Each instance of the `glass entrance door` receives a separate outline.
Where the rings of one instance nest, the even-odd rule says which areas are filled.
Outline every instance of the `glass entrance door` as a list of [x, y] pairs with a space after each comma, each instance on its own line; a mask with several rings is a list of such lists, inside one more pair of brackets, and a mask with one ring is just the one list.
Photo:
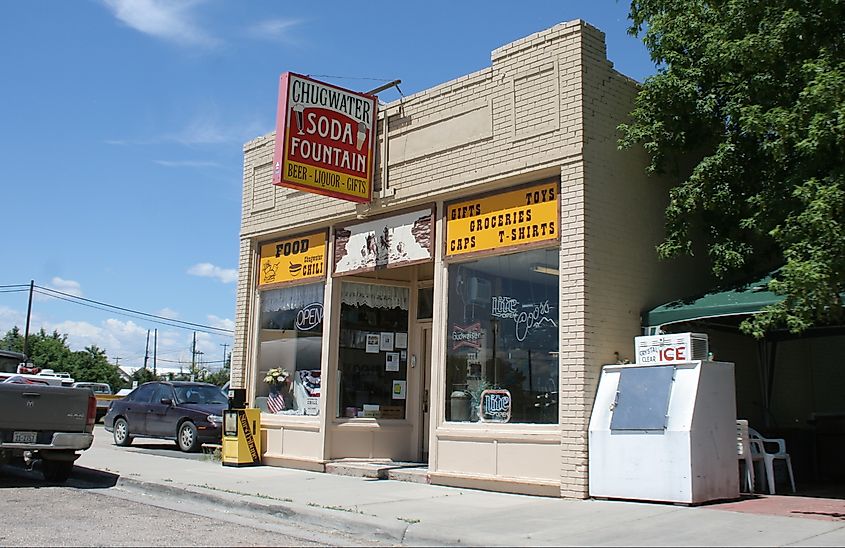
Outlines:
[[421, 434], [420, 444], [421, 462], [428, 462], [429, 444], [429, 437], [431, 398], [431, 335], [432, 329], [431, 322], [418, 322], [418, 335], [419, 347], [418, 352], [420, 367], [420, 385], [422, 393], [419, 400], [421, 405], [420, 414], [420, 426]]

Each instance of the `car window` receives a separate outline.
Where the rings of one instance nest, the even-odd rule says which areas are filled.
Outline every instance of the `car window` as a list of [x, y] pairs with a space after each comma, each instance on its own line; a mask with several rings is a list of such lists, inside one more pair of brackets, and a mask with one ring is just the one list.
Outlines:
[[179, 403], [214, 404], [223, 404], [227, 403], [226, 397], [218, 387], [211, 385], [188, 385], [175, 387], [176, 397]]
[[154, 393], [156, 392], [157, 384], [147, 384], [138, 388], [134, 393], [131, 399], [136, 402], [143, 403], [149, 403]]
[[162, 399], [168, 399], [173, 400], [173, 393], [171, 387], [167, 385], [163, 384], [159, 386], [157, 392], [153, 399], [153, 403], [160, 403]]

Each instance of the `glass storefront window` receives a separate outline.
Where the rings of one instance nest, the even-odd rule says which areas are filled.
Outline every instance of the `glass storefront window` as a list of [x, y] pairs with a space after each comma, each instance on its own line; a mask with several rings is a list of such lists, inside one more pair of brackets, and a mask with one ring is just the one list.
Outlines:
[[[318, 415], [321, 383], [321, 352], [322, 348], [324, 283], [318, 283], [263, 291], [260, 295], [260, 302], [256, 404], [264, 412], [288, 415]], [[264, 381], [274, 370], [283, 370], [279, 383]]]
[[427, 288], [420, 288], [417, 293], [418, 297], [417, 312], [416, 316], [418, 320], [428, 320], [432, 319], [433, 315], [434, 300], [433, 293], [433, 287]]
[[446, 379], [446, 420], [462, 422], [478, 421], [528, 423], [558, 423], [559, 278], [558, 273], [559, 251], [555, 248], [522, 252], [449, 265], [448, 324]]
[[404, 419], [407, 388], [407, 374], [408, 308], [409, 288], [380, 285], [343, 282], [342, 289], [339, 350], [339, 386], [338, 417], [367, 417], [389, 419]]

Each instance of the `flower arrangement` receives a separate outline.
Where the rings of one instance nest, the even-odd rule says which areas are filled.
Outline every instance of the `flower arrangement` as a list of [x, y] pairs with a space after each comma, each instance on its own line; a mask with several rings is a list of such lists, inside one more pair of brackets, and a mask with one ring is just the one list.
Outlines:
[[266, 383], [276, 387], [280, 386], [288, 381], [290, 374], [286, 369], [279, 367], [270, 369], [265, 376], [264, 381]]

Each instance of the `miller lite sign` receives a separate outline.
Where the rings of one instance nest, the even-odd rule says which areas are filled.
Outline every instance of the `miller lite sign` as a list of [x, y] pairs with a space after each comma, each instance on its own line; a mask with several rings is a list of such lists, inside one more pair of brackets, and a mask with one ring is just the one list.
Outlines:
[[635, 337], [635, 353], [637, 365], [671, 365], [677, 363], [704, 360], [708, 360], [708, 338], [706, 334], [696, 333], [681, 333], [677, 334], [669, 334]]

